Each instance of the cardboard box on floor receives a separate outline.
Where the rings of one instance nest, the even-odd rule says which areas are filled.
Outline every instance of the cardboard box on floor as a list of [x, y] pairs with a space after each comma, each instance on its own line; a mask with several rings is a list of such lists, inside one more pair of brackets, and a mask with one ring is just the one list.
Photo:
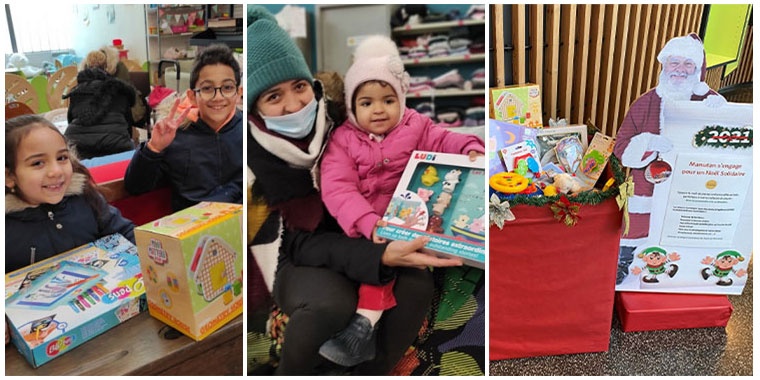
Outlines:
[[111, 328], [144, 311], [144, 287], [135, 245], [120, 235], [114, 234], [7, 274], [5, 278], [5, 310], [13, 343], [32, 366], [36, 368], [65, 353]]
[[242, 313], [243, 305], [242, 283], [243, 253], [242, 222], [242, 205], [212, 202], [202, 202], [194, 206], [136, 228], [135, 232], [141, 267], [145, 282], [149, 311], [151, 315], [195, 340], [201, 340]]
[[733, 311], [733, 307], [727, 296], [723, 295], [649, 293], [631, 292], [616, 292], [615, 306], [624, 332], [680, 329], [714, 327], [723, 327], [727, 325]]

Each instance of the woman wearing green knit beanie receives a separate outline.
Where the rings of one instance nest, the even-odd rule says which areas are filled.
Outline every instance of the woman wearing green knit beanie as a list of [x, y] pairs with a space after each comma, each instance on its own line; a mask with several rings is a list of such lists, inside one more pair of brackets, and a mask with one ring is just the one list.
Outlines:
[[284, 331], [284, 340], [276, 371], [277, 375], [311, 375], [324, 371], [326, 362], [318, 353], [321, 345], [348, 325], [356, 310], [359, 283], [384, 284], [395, 278], [394, 292], [398, 305], [387, 312], [378, 326], [376, 354], [373, 359], [346, 370], [355, 375], [388, 375], [414, 341], [431, 304], [434, 288], [431, 272], [419, 268], [444, 265], [449, 263], [418, 251], [427, 243], [426, 238], [377, 244], [363, 238], [349, 238], [323, 206], [319, 191], [318, 167], [323, 148], [334, 122], [326, 110], [328, 106], [321, 82], [313, 79], [309, 69], [296, 45], [265, 8], [249, 5], [247, 36], [247, 84], [249, 108], [248, 159], [251, 202], [264, 202], [270, 213], [249, 217], [249, 223], [258, 226], [254, 236], [250, 236], [252, 252], [265, 280], [274, 269], [264, 264], [277, 257], [275, 279], [267, 284], [276, 304], [289, 318]]

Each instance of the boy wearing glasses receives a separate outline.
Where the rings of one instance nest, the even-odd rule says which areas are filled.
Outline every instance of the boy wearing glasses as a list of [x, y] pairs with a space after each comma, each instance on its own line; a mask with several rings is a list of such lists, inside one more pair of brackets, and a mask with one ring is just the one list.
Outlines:
[[196, 57], [191, 73], [190, 86], [186, 93], [188, 99], [193, 106], [178, 113], [179, 98], [176, 100], [168, 116], [160, 121], [153, 127], [150, 140], [141, 144], [134, 154], [125, 174], [124, 182], [126, 190], [133, 195], [153, 190], [163, 180], [168, 180], [172, 190], [172, 210], [177, 211], [204, 201], [228, 202], [242, 204], [243, 180], [243, 113], [235, 107], [242, 91], [240, 66], [229, 48], [224, 45], [211, 45]]

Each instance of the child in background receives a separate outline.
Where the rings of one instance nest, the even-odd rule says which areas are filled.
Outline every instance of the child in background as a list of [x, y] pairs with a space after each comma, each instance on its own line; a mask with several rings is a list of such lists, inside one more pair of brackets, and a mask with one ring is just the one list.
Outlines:
[[5, 142], [5, 171], [6, 175], [5, 192], [5, 272], [10, 272], [117, 232], [134, 243], [134, 223], [122, 217], [118, 209], [109, 205], [96, 187], [89, 172], [70, 150], [64, 137], [52, 123], [37, 115], [24, 115], [6, 121]]
[[[418, 150], [469, 155], [471, 160], [485, 152], [484, 143], [479, 137], [455, 133], [434, 125], [431, 119], [405, 106], [405, 94], [409, 85], [409, 75], [405, 70], [394, 42], [385, 36], [371, 36], [356, 48], [353, 64], [345, 75], [345, 89], [348, 120], [336, 129], [329, 142], [320, 166], [322, 198], [329, 212], [335, 217], [346, 234], [351, 237], [364, 237], [379, 243], [385, 240], [376, 235], [376, 228], [382, 224], [382, 217], [413, 151]], [[356, 314], [347, 328], [321, 346], [320, 354], [333, 362], [346, 366], [351, 366], [373, 358], [375, 353], [375, 332], [383, 311], [396, 306], [393, 290], [394, 282], [379, 286], [362, 284], [359, 289], [359, 300]]]
[[153, 127], [151, 138], [137, 149], [125, 173], [125, 187], [131, 194], [140, 194], [154, 189], [162, 179], [169, 179], [172, 190], [172, 209], [176, 211], [192, 206], [202, 201], [228, 202], [242, 204], [243, 186], [243, 116], [236, 106], [242, 91], [240, 65], [226, 45], [210, 45], [197, 56], [191, 72], [190, 87], [185, 94], [194, 106], [186, 109], [177, 116], [178, 98], [168, 116]]

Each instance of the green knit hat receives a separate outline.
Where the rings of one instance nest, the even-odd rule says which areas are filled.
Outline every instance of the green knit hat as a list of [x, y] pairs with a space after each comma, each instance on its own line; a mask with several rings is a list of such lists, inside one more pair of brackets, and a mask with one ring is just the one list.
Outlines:
[[736, 258], [740, 261], [743, 261], [744, 259], [740, 253], [736, 251], [732, 250], [726, 250], [717, 255], [716, 259], [719, 259], [726, 256], [732, 256]]
[[276, 19], [266, 8], [256, 5], [249, 5], [247, 11], [247, 89], [249, 110], [262, 92], [281, 82], [296, 79], [303, 79], [313, 83], [313, 76], [301, 52], [286, 31], [279, 27]]
[[639, 258], [642, 258], [646, 256], [651, 253], [656, 253], [665, 256], [667, 252], [662, 248], [658, 247], [654, 246], [656, 247], [651, 247], [644, 250], [640, 253], [638, 255]]

